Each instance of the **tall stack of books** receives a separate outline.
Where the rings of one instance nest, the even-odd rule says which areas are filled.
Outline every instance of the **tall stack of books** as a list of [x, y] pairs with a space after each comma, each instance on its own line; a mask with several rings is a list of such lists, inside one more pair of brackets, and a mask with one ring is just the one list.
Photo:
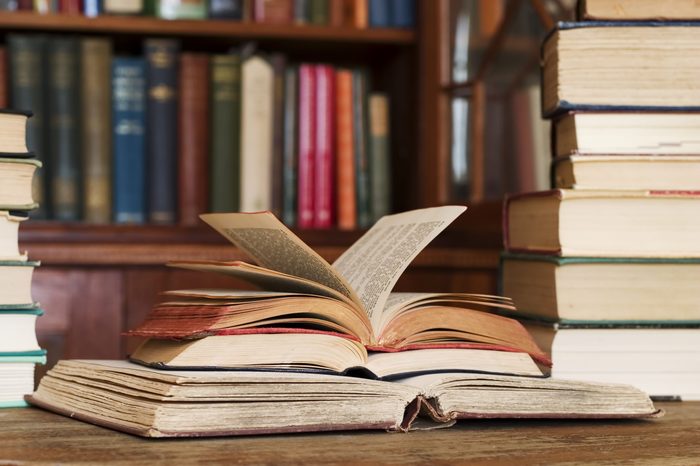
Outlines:
[[502, 265], [503, 292], [512, 297], [516, 305], [534, 319], [528, 326], [553, 357], [553, 376], [600, 381], [630, 383], [657, 397], [700, 399], [700, 149], [700, 24], [687, 21], [700, 19], [700, 6], [686, 2], [625, 2], [625, 8], [611, 8], [612, 2], [592, 0], [579, 2], [580, 23], [560, 23], [543, 43], [543, 109], [545, 117], [553, 118], [553, 176], [556, 190], [515, 195], [506, 201], [504, 218], [505, 252]]
[[45, 363], [45, 351], [39, 348], [35, 331], [35, 321], [43, 312], [33, 301], [31, 295], [31, 283], [33, 271], [38, 263], [28, 261], [26, 253], [19, 252], [18, 235], [20, 223], [27, 219], [29, 211], [36, 207], [32, 191], [32, 183], [35, 171], [42, 165], [27, 150], [25, 139], [28, 114], [2, 110], [0, 114], [0, 407], [25, 406], [24, 396], [31, 393], [34, 387], [34, 369], [36, 363]]

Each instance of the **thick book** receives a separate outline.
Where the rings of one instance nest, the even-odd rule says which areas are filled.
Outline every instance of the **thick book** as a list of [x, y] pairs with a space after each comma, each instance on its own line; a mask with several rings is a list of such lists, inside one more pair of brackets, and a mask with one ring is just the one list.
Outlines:
[[82, 184], [83, 179], [81, 143], [80, 138], [81, 122], [80, 99], [80, 45], [77, 39], [70, 37], [53, 37], [48, 43], [48, 67], [47, 71], [49, 120], [49, 147], [51, 172], [50, 179], [50, 199], [53, 218], [64, 221], [76, 221], [82, 219]]
[[370, 163], [369, 171], [370, 175], [371, 209], [373, 222], [391, 212], [391, 167], [389, 133], [389, 99], [387, 95], [382, 93], [371, 93], [368, 98]]
[[272, 187], [273, 127], [274, 72], [271, 64], [266, 58], [260, 55], [253, 55], [243, 61], [241, 67], [241, 130], [240, 175], [241, 184], [240, 199], [240, 210], [246, 212], [252, 212], [270, 209], [272, 205]]
[[81, 42], [81, 93], [82, 157], [84, 183], [83, 202], [84, 221], [96, 223], [110, 223], [112, 214], [112, 162], [111, 125], [111, 79], [112, 45], [109, 39], [97, 38], [83, 38]]
[[552, 357], [553, 362], [552, 377], [559, 379], [585, 380], [602, 383], [622, 383], [632, 385], [644, 391], [653, 398], [692, 401], [700, 401], [700, 353], [697, 342], [700, 337], [700, 324], [681, 326], [677, 325], [611, 325], [603, 323], [576, 324], [556, 323], [551, 324], [534, 321], [522, 321], [540, 344]]
[[27, 253], [19, 250], [18, 245], [19, 229], [21, 222], [27, 220], [28, 216], [27, 212], [15, 211], [0, 210], [0, 260], [15, 261], [27, 261]]
[[35, 328], [37, 318], [43, 314], [43, 310], [38, 308], [26, 309], [7, 309], [0, 307], [0, 355], [11, 353], [32, 353], [43, 354], [37, 340]]
[[299, 228], [312, 228], [314, 224], [315, 208], [315, 186], [314, 165], [316, 157], [315, 114], [316, 107], [315, 102], [316, 89], [314, 68], [313, 64], [304, 63], [300, 65], [299, 70], [298, 82], [299, 86], [298, 101], [298, 165], [297, 178], [298, 188], [297, 195], [298, 211], [297, 224]]
[[542, 49], [543, 114], [549, 116], [573, 109], [586, 110], [693, 110], [700, 110], [700, 82], [696, 78], [696, 70], [700, 63], [700, 22], [561, 22], [545, 39]]
[[658, 21], [695, 20], [700, 19], [700, 4], [693, 0], [668, 0], [661, 2], [657, 0], [579, 0], [577, 6], [577, 13], [580, 20], [645, 21]]
[[338, 228], [346, 230], [353, 230], [357, 228], [357, 216], [355, 149], [353, 106], [352, 71], [348, 69], [337, 69], [336, 74], [336, 116], [337, 192], [337, 220]]
[[288, 65], [285, 70], [284, 77], [284, 110], [283, 133], [283, 148], [282, 189], [283, 194], [282, 219], [285, 224], [292, 227], [297, 224], [297, 198], [298, 142], [298, 120], [299, 75], [298, 66]]
[[197, 19], [202, 20], [207, 18], [207, 0], [159, 0], [156, 4], [156, 17], [172, 20], [185, 19]]
[[695, 155], [700, 154], [700, 143], [695, 136], [700, 130], [700, 113], [686, 112], [618, 111], [613, 112], [589, 111], [577, 111], [566, 113], [553, 121], [553, 156], [565, 156], [575, 154], [606, 155]]
[[500, 270], [501, 292], [512, 298], [520, 314], [551, 322], [580, 323], [602, 322], [610, 324], [651, 323], [664, 323], [679, 324], [700, 323], [700, 303], [696, 284], [700, 278], [700, 259], [580, 257], [558, 257], [546, 255], [505, 253], [502, 258]]
[[293, 0], [254, 0], [253, 11], [254, 22], [273, 24], [289, 24], [292, 22], [293, 12]]
[[118, 223], [143, 223], [146, 219], [146, 145], [145, 141], [146, 127], [146, 64], [144, 59], [133, 57], [114, 57], [112, 65], [112, 137], [114, 166], [113, 171], [113, 198], [114, 220]]
[[36, 208], [37, 206], [32, 187], [32, 181], [37, 171], [41, 166], [41, 162], [32, 158], [0, 158], [0, 210], [30, 210]]
[[178, 87], [177, 77], [179, 54], [179, 42], [171, 39], [147, 39], [144, 44], [144, 53], [147, 64], [147, 121], [146, 148], [147, 160], [148, 218], [151, 223], [171, 224], [176, 221], [177, 194], [176, 190], [177, 170], [177, 117]]
[[34, 303], [31, 292], [31, 281], [34, 270], [39, 264], [38, 262], [22, 261], [0, 261], [0, 274], [3, 278], [0, 283], [0, 307], [15, 309], [22, 308], [22, 309], [34, 307]]
[[560, 189], [522, 194], [508, 197], [504, 205], [503, 226], [505, 248], [510, 251], [531, 252], [567, 256], [612, 257], [672, 257], [677, 258], [700, 257], [700, 245], [697, 240], [700, 230], [700, 193], [691, 191], [613, 190], [594, 190]]
[[[18, 34], [8, 34], [7, 39], [9, 55], [9, 67], [10, 103], [13, 109], [31, 112], [33, 116], [28, 122], [26, 140], [28, 150], [36, 155], [43, 162], [48, 162], [48, 139], [47, 98], [44, 83], [44, 78], [47, 72], [46, 55], [46, 36], [42, 35]], [[48, 184], [50, 168], [49, 164], [43, 163], [43, 168], [36, 173], [33, 183], [34, 198], [38, 204], [37, 210], [31, 214], [33, 218], [43, 219], [49, 216], [49, 207], [46, 195], [48, 191]]]
[[629, 386], [555, 380], [467, 374], [447, 374], [409, 378], [393, 383], [318, 374], [284, 374], [253, 372], [191, 371], [162, 371], [141, 367], [122, 361], [90, 361], [68, 360], [59, 362], [41, 381], [37, 391], [27, 399], [30, 403], [72, 418], [144, 437], [194, 437], [375, 429], [389, 431], [406, 431], [422, 427], [450, 427], [458, 419], [491, 418], [642, 418], [662, 415], [644, 393]]
[[243, 12], [244, 0], [209, 0], [208, 18], [212, 19], [243, 20]]
[[34, 389], [34, 382], [35, 364], [46, 364], [46, 357], [43, 351], [36, 352], [0, 353], [0, 408], [25, 407], [27, 404], [24, 398], [32, 393]]
[[314, 112], [315, 119], [312, 123], [315, 127], [315, 158], [313, 163], [314, 191], [314, 229], [327, 229], [333, 227], [336, 223], [335, 186], [336, 188], [335, 167], [336, 156], [335, 151], [335, 75], [333, 67], [329, 65], [315, 65], [314, 70], [315, 91]]
[[29, 120], [33, 117], [31, 112], [5, 109], [0, 109], [0, 127], [4, 128], [0, 136], [0, 157], [7, 158], [31, 158], [36, 154], [30, 152], [27, 146]]
[[241, 122], [240, 118], [241, 106], [241, 79], [240, 55], [236, 53], [222, 55], [212, 55], [211, 60], [211, 131], [210, 136], [209, 207], [212, 212], [229, 212], [239, 210], [240, 200], [240, 148]]
[[179, 75], [180, 88], [178, 110], [178, 224], [185, 226], [195, 226], [199, 224], [198, 215], [207, 211], [208, 205], [209, 137], [209, 94], [209, 54], [186, 52], [180, 56]]

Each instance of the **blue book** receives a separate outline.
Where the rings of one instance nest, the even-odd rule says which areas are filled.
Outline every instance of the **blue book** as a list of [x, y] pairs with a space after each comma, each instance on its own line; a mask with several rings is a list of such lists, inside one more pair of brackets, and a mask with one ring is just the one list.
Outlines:
[[102, 0], [84, 0], [83, 6], [83, 10], [84, 16], [89, 17], [95, 17], [99, 16], [103, 13], [103, 9]]
[[390, 0], [369, 0], [368, 6], [369, 22], [370, 27], [377, 28], [383, 28], [391, 26], [390, 4]]
[[112, 104], [114, 172], [113, 187], [114, 220], [118, 223], [144, 223], [146, 215], [145, 179], [145, 111], [146, 67], [144, 58], [114, 57], [112, 65]]
[[218, 19], [243, 20], [243, 6], [244, 0], [210, 0], [209, 4], [208, 15], [210, 19]]
[[391, 4], [389, 8], [391, 15], [391, 26], [399, 28], [412, 28], [415, 26], [416, 12], [416, 4], [415, 0], [389, 0]]

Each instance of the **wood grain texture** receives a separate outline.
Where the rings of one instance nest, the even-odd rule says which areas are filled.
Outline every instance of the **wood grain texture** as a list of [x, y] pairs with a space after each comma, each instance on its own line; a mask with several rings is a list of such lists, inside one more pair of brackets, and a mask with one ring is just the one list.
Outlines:
[[659, 420], [635, 421], [464, 421], [449, 429], [403, 434], [376, 432], [309, 434], [173, 441], [146, 440], [94, 426], [33, 408], [0, 410], [0, 462], [10, 464], [38, 463], [131, 464], [302, 464], [465, 464], [476, 465], [543, 464], [553, 465], [586, 464], [606, 465], [641, 464], [696, 465], [700, 455], [700, 443], [697, 436], [700, 429], [700, 403], [658, 403], [668, 414]]

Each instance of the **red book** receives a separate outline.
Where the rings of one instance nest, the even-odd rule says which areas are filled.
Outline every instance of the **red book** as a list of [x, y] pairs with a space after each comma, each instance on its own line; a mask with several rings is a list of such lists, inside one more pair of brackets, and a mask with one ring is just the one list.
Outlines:
[[23, 11], [32, 11], [34, 10], [34, 6], [33, 1], [35, 0], [19, 0], [18, 3], [18, 10]]
[[82, 0], [59, 0], [59, 12], [63, 14], [76, 14], [78, 15], [82, 13]]
[[334, 134], [335, 124], [334, 120], [335, 112], [335, 73], [333, 67], [326, 65], [316, 65], [315, 70], [316, 91], [315, 100], [315, 128], [316, 144], [314, 174], [315, 207], [314, 224], [315, 228], [330, 228], [334, 225], [335, 203], [334, 195], [335, 189], [335, 170], [334, 166], [335, 156]]
[[5, 46], [0, 46], [0, 108], [8, 108], [8, 78], [7, 73], [8, 69], [7, 64], [7, 51]]
[[314, 163], [316, 158], [315, 151], [316, 140], [315, 133], [315, 88], [316, 90], [314, 65], [302, 64], [299, 68], [299, 88], [298, 105], [299, 109], [298, 132], [298, 224], [299, 228], [314, 228], [314, 198], [315, 194], [314, 183]]
[[194, 226], [200, 223], [198, 215], [207, 211], [208, 201], [208, 170], [209, 136], [208, 132], [209, 106], [209, 58], [207, 54], [193, 53], [182, 53], [180, 59], [179, 80], [180, 84], [178, 122], [179, 130], [179, 158], [178, 162], [179, 182], [179, 224], [185, 226]]
[[293, 15], [293, 0], [254, 0], [253, 17], [255, 22], [273, 24], [288, 24], [292, 23]]

